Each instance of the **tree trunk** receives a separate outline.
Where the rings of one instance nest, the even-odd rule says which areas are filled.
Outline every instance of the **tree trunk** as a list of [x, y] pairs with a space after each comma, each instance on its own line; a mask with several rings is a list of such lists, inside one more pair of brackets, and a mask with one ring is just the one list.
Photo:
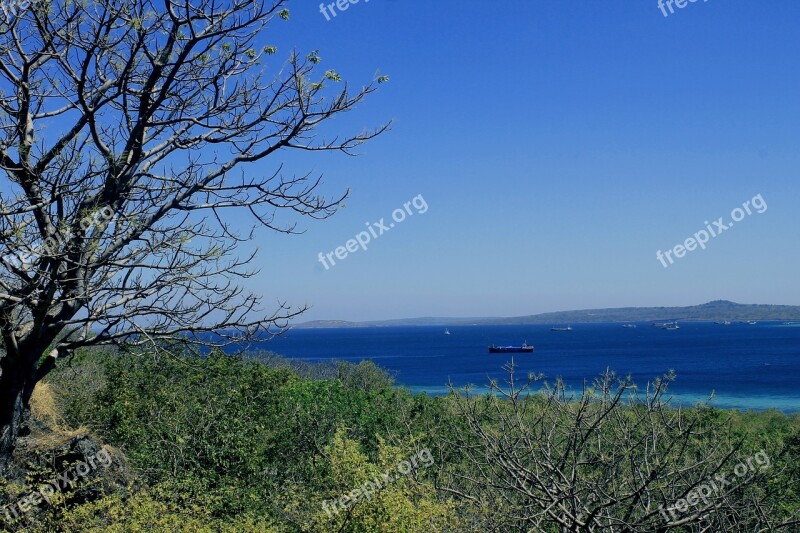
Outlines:
[[7, 463], [10, 459], [18, 438], [23, 428], [28, 408], [27, 402], [31, 394], [26, 394], [27, 388], [31, 388], [30, 379], [30, 373], [25, 371], [24, 362], [5, 353], [0, 361], [0, 463]]

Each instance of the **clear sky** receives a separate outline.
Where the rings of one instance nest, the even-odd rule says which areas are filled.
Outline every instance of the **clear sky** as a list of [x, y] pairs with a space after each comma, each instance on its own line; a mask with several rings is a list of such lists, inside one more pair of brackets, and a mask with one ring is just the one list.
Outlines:
[[[800, 215], [800, 1], [699, 0], [665, 18], [655, 0], [587, 1], [437, 1], [363, 0], [327, 21], [316, 2], [292, 2], [290, 19], [264, 40], [275, 39], [281, 58], [293, 47], [304, 53], [318, 48], [325, 68], [333, 68], [357, 86], [371, 79], [378, 68], [392, 80], [335, 127], [348, 132], [394, 120], [392, 131], [363, 147], [357, 159], [337, 154], [281, 154], [262, 168], [284, 161], [290, 172], [324, 172], [328, 194], [352, 190], [343, 210], [328, 221], [300, 220], [304, 235], [290, 237], [259, 232], [261, 274], [248, 284], [267, 298], [314, 306], [304, 318], [362, 320], [422, 316], [506, 316], [591, 307], [691, 305], [722, 298], [747, 303], [800, 304], [798, 228]], [[410, 217], [327, 271], [317, 259], [366, 229], [365, 222], [391, 221], [392, 211], [418, 195], [423, 197], [429, 210]], [[731, 211], [760, 193], [768, 209], [754, 213], [665, 269], [655, 252], [670, 250], [720, 217], [730, 222]]]

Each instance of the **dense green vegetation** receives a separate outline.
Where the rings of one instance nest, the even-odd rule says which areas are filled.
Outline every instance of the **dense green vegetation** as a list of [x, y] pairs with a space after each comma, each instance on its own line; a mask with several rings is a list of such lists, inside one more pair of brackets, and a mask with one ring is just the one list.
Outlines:
[[[756, 468], [728, 490], [724, 502], [671, 531], [697, 531], [699, 524], [727, 530], [751, 530], [781, 523], [789, 524], [800, 516], [800, 466], [800, 419], [775, 412], [743, 413], [704, 409], [668, 410], [657, 393], [642, 405], [630, 405], [625, 398], [636, 390], [609, 375], [575, 399], [556, 384], [530, 397], [518, 390], [472, 398], [465, 394], [431, 398], [394, 387], [389, 376], [373, 364], [298, 365], [270, 356], [244, 359], [215, 354], [208, 357], [159, 355], [125, 357], [87, 351], [48, 379], [59, 412], [69, 427], [86, 426], [97, 439], [117, 449], [131, 475], [127, 484], [106, 485], [102, 496], [76, 503], [64, 498], [26, 514], [13, 527], [30, 531], [356, 531], [559, 531], [587, 521], [586, 513], [574, 512], [569, 502], [578, 502], [604, 530], [654, 531], [669, 529], [658, 505], [668, 506], [714, 474], [733, 471], [734, 466], [761, 451], [770, 459], [769, 468]], [[350, 493], [351, 497], [337, 513], [335, 503]]]

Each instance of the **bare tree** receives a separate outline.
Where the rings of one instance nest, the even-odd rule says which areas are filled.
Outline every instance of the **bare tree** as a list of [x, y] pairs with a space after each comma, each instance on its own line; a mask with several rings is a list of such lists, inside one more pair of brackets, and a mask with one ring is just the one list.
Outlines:
[[654, 382], [642, 395], [629, 379], [618, 379], [608, 371], [576, 396], [568, 393], [562, 381], [541, 393], [529, 393], [529, 386], [541, 378], [537, 376], [519, 386], [512, 363], [507, 387], [493, 381], [490, 395], [479, 397], [452, 392], [456, 407], [452, 442], [443, 444], [444, 449], [457, 449], [467, 468], [443, 465], [439, 488], [469, 504], [465, 508], [479, 511], [471, 517], [473, 529], [491, 531], [606, 531], [615, 532], [698, 531], [759, 531], [790, 530], [798, 524], [797, 517], [781, 516], [768, 479], [776, 479], [787, 463], [781, 451], [759, 451], [747, 459], [740, 441], [715, 419], [711, 409], [700, 407], [689, 411], [670, 407], [666, 393], [672, 374]]
[[[284, 0], [91, 0], [87, 2], [37, 2], [0, 24], [0, 317], [0, 335], [4, 349], [0, 363], [0, 457], [8, 458], [24, 423], [27, 403], [34, 387], [57, 363], [78, 347], [115, 344], [158, 346], [171, 342], [223, 345], [281, 326], [303, 309], [277, 304], [278, 310], [263, 310], [260, 297], [244, 290], [238, 282], [251, 275], [252, 252], [238, 258], [234, 251], [259, 228], [294, 233], [296, 215], [324, 219], [333, 213], [342, 198], [327, 199], [318, 191], [319, 178], [311, 175], [285, 175], [279, 163], [255, 165], [285, 149], [347, 152], [384, 131], [387, 125], [342, 137], [325, 138], [318, 128], [335, 116], [352, 109], [386, 79], [382, 76], [351, 92], [334, 71], [319, 72], [319, 54], [293, 54], [274, 69], [270, 63], [277, 49], [261, 42], [266, 26], [289, 17]], [[248, 228], [240, 232], [225, 218], [231, 209], [252, 217]], [[283, 212], [292, 214], [290, 220], [277, 220]]]

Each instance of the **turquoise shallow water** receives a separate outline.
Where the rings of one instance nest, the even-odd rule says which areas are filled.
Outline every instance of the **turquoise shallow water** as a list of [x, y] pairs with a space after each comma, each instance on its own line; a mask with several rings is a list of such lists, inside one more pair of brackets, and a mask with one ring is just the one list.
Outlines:
[[[715, 393], [709, 402], [709, 395], [685, 393], [677, 393], [673, 390], [665, 397], [674, 406], [691, 407], [701, 403], [724, 409], [756, 410], [775, 409], [789, 413], [800, 412], [800, 398], [793, 396], [782, 396], [760, 395], [753, 396], [731, 395], [722, 395]], [[415, 393], [425, 393], [431, 395], [443, 395], [448, 394], [450, 390], [447, 386], [439, 387], [417, 386], [409, 386], [408, 389]], [[470, 387], [470, 394], [489, 393], [489, 387]], [[464, 392], [464, 388], [458, 388], [459, 392]], [[571, 390], [580, 392], [573, 386]], [[673, 388], [681, 388], [677, 386]]]
[[773, 408], [785, 411], [800, 411], [800, 324], [787, 326], [780, 322], [762, 322], [755, 325], [736, 323], [729, 325], [685, 322], [678, 331], [666, 331], [644, 323], [633, 329], [616, 324], [573, 324], [572, 332], [552, 332], [549, 325], [517, 326], [448, 326], [452, 335], [443, 335], [444, 327], [390, 327], [292, 330], [283, 336], [257, 346], [290, 357], [308, 360], [336, 359], [354, 361], [371, 359], [396, 375], [397, 382], [413, 391], [434, 394], [446, 393], [448, 382], [460, 387], [471, 383], [482, 390], [491, 378], [504, 378], [503, 366], [512, 358], [511, 354], [489, 355], [487, 345], [521, 344], [524, 340], [536, 346], [534, 354], [513, 354], [521, 376], [531, 372], [542, 373], [550, 380], [560, 376], [572, 389], [577, 390], [608, 368], [622, 375], [630, 374], [640, 386], [670, 370], [677, 372], [677, 379], [671, 390], [675, 402], [690, 405], [715, 393], [712, 405], [724, 408], [753, 409]]

